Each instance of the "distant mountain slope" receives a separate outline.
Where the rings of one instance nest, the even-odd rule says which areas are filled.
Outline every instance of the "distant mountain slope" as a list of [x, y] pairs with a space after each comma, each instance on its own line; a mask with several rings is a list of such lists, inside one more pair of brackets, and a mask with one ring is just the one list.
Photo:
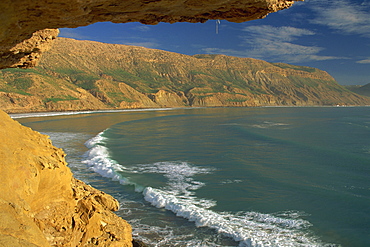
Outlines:
[[274, 64], [250, 58], [240, 58], [221, 55], [200, 55], [190, 56], [158, 50], [123, 45], [107, 44], [89, 41], [79, 41], [58, 37], [52, 50], [45, 53], [40, 65], [32, 69], [8, 69], [0, 71], [0, 108], [9, 112], [32, 111], [53, 111], [122, 108], [182, 107], [187, 106], [264, 106], [287, 105], [303, 106], [314, 105], [365, 105], [370, 103], [369, 98], [355, 94], [337, 83], [328, 73], [314, 68], [278, 63]]
[[345, 86], [346, 88], [355, 93], [361, 95], [370, 97], [370, 83], [369, 83], [365, 85], [351, 85]]

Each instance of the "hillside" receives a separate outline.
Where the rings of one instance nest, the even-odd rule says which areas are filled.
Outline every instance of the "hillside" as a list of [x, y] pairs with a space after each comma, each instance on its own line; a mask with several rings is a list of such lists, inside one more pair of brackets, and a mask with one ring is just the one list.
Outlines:
[[111, 109], [197, 106], [264, 106], [287, 105], [301, 106], [318, 105], [366, 105], [370, 103], [370, 98], [358, 95], [341, 86], [327, 73], [318, 69], [279, 63], [270, 63], [260, 60], [219, 55], [200, 55], [190, 56], [158, 50], [123, 45], [107, 44], [89, 41], [80, 41], [58, 37], [52, 49], [46, 53], [38, 66], [31, 69], [7, 69], [0, 71], [0, 108], [8, 112]]
[[370, 97], [370, 83], [363, 85], [349, 85], [345, 86], [347, 89], [357, 94]]

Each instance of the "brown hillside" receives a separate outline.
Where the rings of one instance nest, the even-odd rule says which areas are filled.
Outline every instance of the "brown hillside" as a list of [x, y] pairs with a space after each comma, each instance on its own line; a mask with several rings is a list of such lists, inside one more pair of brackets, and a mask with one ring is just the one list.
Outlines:
[[291, 106], [332, 105], [369, 105], [369, 98], [358, 95], [341, 86], [327, 73], [318, 69], [279, 63], [273, 64], [260, 60], [219, 55], [199, 55], [191, 56], [140, 47], [58, 38], [55, 42], [53, 49], [46, 53], [41, 63], [35, 68], [26, 70], [18, 69], [5, 69], [0, 74], [0, 107], [8, 112], [84, 110], [103, 109], [202, 106], [275, 106], [286, 105]]

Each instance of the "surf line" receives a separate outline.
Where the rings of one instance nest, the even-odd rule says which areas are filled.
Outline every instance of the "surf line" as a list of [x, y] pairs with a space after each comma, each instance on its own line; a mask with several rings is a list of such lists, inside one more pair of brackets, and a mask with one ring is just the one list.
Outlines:
[[[207, 227], [214, 230], [219, 234], [229, 237], [240, 243], [239, 246], [246, 246], [250, 247], [257, 246], [295, 246], [299, 247], [308, 246], [326, 246], [316, 236], [312, 235], [307, 229], [313, 225], [307, 221], [294, 216], [279, 217], [269, 214], [264, 214], [256, 212], [241, 212], [237, 213], [217, 212], [209, 209], [215, 205], [214, 203], [202, 203], [202, 199], [196, 197], [192, 192], [187, 189], [179, 191], [176, 185], [181, 185], [182, 181], [190, 181], [194, 186], [201, 183], [197, 181], [192, 181], [191, 177], [198, 172], [207, 172], [198, 168], [198, 170], [188, 165], [184, 167], [175, 162], [169, 162], [178, 165], [180, 170], [184, 170], [184, 176], [179, 176], [181, 171], [172, 171], [163, 170], [162, 163], [168, 162], [162, 162], [140, 167], [140, 165], [134, 168], [129, 169], [121, 165], [116, 161], [110, 158], [109, 151], [104, 145], [107, 139], [104, 134], [109, 128], [84, 143], [89, 149], [85, 154], [82, 162], [88, 166], [95, 172], [104, 177], [117, 181], [123, 185], [135, 185], [135, 191], [143, 194], [144, 199], [156, 207], [160, 208], [164, 208], [176, 214], [176, 216], [184, 218], [194, 223], [198, 227]], [[167, 177], [176, 174], [177, 178], [169, 178], [168, 186], [161, 189], [149, 187], [144, 187], [132, 182], [122, 176], [120, 172], [149, 173], [160, 173]], [[192, 190], [196, 190], [198, 186], [190, 187]]]

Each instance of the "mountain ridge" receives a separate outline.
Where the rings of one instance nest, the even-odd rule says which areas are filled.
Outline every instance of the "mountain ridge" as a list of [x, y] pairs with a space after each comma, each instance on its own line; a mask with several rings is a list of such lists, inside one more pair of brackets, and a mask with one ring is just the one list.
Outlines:
[[109, 109], [204, 106], [310, 106], [329, 105], [369, 105], [370, 98], [358, 95], [340, 85], [326, 72], [315, 68], [279, 63], [271, 63], [261, 60], [210, 54], [187, 55], [147, 48], [90, 41], [81, 41], [64, 38], [57, 38], [52, 49], [46, 53], [38, 66], [29, 70], [15, 69], [5, 69], [0, 72], [0, 107], [7, 112], [63, 111]]
[[370, 83], [368, 83], [364, 85], [346, 85], [345, 87], [351, 91], [357, 94], [365, 96], [370, 97]]

